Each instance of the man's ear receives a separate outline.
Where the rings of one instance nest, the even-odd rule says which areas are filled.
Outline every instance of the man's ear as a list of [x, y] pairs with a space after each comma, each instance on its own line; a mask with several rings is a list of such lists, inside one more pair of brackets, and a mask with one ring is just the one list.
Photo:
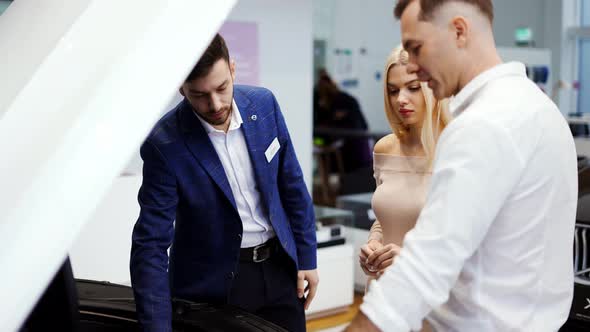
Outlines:
[[231, 76], [232, 77], [232, 81], [235, 81], [235, 61], [232, 59], [230, 59], [230, 63], [229, 64]]
[[186, 97], [182, 86], [180, 87], [179, 88], [179, 93], [184, 97]]
[[450, 27], [454, 35], [455, 42], [459, 48], [464, 48], [467, 44], [468, 39], [470, 35], [470, 22], [463, 16], [457, 16], [452, 19], [450, 23]]

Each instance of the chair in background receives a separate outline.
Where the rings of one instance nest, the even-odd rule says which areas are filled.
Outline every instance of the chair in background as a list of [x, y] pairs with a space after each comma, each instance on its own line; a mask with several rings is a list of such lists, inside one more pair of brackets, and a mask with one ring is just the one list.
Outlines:
[[322, 202], [320, 203], [327, 205], [332, 205], [337, 191], [330, 182], [330, 174], [334, 173], [333, 167], [335, 166], [338, 176], [341, 177], [344, 173], [344, 167], [341, 149], [343, 145], [343, 140], [337, 140], [327, 146], [314, 145], [313, 152], [317, 165], [318, 169], [321, 194], [320, 195]]

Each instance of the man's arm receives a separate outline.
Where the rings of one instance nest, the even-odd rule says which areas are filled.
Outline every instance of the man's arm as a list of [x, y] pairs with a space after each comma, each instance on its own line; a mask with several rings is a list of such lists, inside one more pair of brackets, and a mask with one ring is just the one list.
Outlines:
[[524, 168], [524, 163], [513, 140], [504, 129], [480, 119], [476, 121], [466, 121], [447, 127], [440, 140], [427, 201], [414, 228], [406, 234], [401, 251], [395, 262], [377, 282], [372, 283], [360, 309], [382, 331], [406, 331], [419, 329], [423, 319], [431, 310], [447, 301], [451, 290], [465, 262], [477, 249], [511, 191], [517, 183]]
[[170, 246], [173, 238], [173, 222], [175, 218], [178, 199], [176, 188], [176, 179], [168, 166], [164, 157], [153, 143], [146, 141], [141, 148], [141, 156], [144, 161], [143, 170], [143, 182], [139, 192], [138, 199], [141, 210], [133, 231], [130, 264], [131, 279], [135, 297], [139, 321], [145, 331], [171, 331], [172, 319], [171, 299], [169, 286], [167, 250]]
[[281, 201], [285, 209], [295, 237], [300, 270], [311, 270], [317, 268], [316, 253], [317, 245], [316, 240], [315, 219], [312, 201], [304, 181], [303, 175], [292, 144], [283, 115], [277, 102], [274, 96], [272, 96], [275, 112], [278, 133], [281, 146], [279, 151], [280, 155], [280, 162], [278, 172], [278, 185]]
[[[317, 248], [315, 222], [315, 218], [312, 201], [304, 181], [303, 175], [292, 144], [285, 121], [275, 97], [272, 96], [279, 138], [281, 143], [279, 168], [278, 173], [278, 185], [281, 201], [285, 209], [294, 235], [299, 265], [297, 279], [298, 297], [303, 297], [304, 293], [308, 291], [305, 306], [307, 310], [315, 295], [319, 281], [317, 270]], [[308, 284], [306, 288], [304, 285], [306, 280]]]

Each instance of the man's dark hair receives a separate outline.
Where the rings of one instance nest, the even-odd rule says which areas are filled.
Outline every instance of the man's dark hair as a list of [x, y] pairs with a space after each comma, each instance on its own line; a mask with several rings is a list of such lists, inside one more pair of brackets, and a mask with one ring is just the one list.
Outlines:
[[455, 1], [471, 4], [478, 8], [489, 20], [492, 24], [494, 17], [494, 12], [493, 7], [492, 0], [398, 0], [394, 10], [394, 14], [397, 19], [400, 19], [403, 13], [409, 4], [413, 1], [419, 1], [420, 3], [421, 11], [419, 15], [419, 19], [426, 21], [432, 19], [434, 13], [437, 8], [444, 4], [448, 2]]
[[229, 64], [229, 52], [224, 39], [219, 33], [217, 33], [199, 60], [186, 79], [187, 82], [199, 78], [206, 76], [209, 73], [213, 66], [218, 60], [223, 59]]

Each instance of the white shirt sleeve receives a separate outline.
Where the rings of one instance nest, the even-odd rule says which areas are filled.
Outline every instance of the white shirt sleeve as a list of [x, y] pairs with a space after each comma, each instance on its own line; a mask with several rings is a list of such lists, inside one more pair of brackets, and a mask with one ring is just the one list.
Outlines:
[[506, 129], [480, 118], [469, 117], [465, 114], [446, 128], [439, 140], [430, 188], [425, 205], [414, 229], [406, 234], [401, 252], [393, 264], [378, 281], [372, 282], [361, 309], [382, 331], [400, 331], [419, 330], [423, 319], [431, 310], [446, 302], [464, 264], [478, 247], [513, 188], [517, 185], [524, 168], [524, 162], [509, 133]]

